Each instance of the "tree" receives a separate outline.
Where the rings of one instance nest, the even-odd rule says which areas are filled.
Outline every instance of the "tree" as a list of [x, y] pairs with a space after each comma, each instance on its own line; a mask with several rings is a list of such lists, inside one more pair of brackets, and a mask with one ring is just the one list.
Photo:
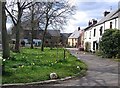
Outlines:
[[34, 12], [33, 14], [34, 10], [34, 5], [32, 5], [31, 12], [31, 23], [32, 29], [31, 33], [32, 31], [31, 36], [32, 34], [31, 39], [31, 47], [33, 50], [33, 37], [34, 25], [33, 26], [34, 18]]
[[[34, 30], [40, 29], [39, 28], [39, 24], [37, 23], [39, 23], [38, 19], [39, 21], [38, 13], [39, 15], [38, 10], [38, 6], [35, 5], [37, 4], [32, 4], [31, 6], [26, 12], [23, 17], [22, 27], [26, 28], [30, 30], [30, 38], [31, 48], [33, 49], [34, 48], [33, 45], [33, 40], [35, 35], [34, 34]], [[40, 2], [35, 2], [38, 3]]]
[[114, 29], [107, 29], [103, 35], [101, 40], [100, 43], [100, 50], [101, 50], [103, 55], [106, 57], [110, 58], [115, 57], [120, 58], [120, 30]]
[[32, 28], [31, 33], [31, 49], [35, 48], [33, 47], [33, 43], [34, 35], [33, 32], [34, 34], [34, 28], [38, 25], [35, 23], [38, 23], [37, 18], [35, 19], [36, 12], [35, 8], [35, 4], [34, 4], [28, 9], [30, 9], [31, 17], [31, 30]]
[[2, 6], [2, 44], [3, 54], [3, 58], [6, 59], [10, 57], [10, 52], [9, 43], [7, 31], [6, 26], [6, 18], [7, 20], [6, 16], [5, 9], [6, 2], [1, 2], [0, 0], [0, 2]]
[[2, 56], [3, 60], [2, 67], [2, 73], [6, 72], [5, 71], [5, 65], [4, 61], [10, 57], [10, 53], [9, 44], [7, 31], [6, 26], [6, 18], [7, 20], [6, 16], [5, 9], [6, 2], [1, 2], [0, 0], [0, 10], [2, 14], [1, 13], [2, 17], [1, 16], [2, 20], [2, 23], [1, 21], [2, 25], [1, 24], [2, 28], [2, 46], [3, 52]]
[[[23, 12], [25, 9], [30, 7], [32, 2], [30, 2], [24, 1], [24, 2], [20, 0], [17, 0], [17, 2], [13, 2], [13, 0], [11, 3], [8, 7], [7, 9], [7, 7], [5, 8], [11, 18], [14, 25], [16, 32], [15, 30], [16, 34], [16, 39], [15, 48], [15, 52], [20, 52], [20, 48], [19, 50], [20, 44], [20, 32], [21, 24], [21, 20], [23, 13]], [[8, 9], [9, 7], [11, 10], [10, 12]], [[17, 6], [17, 10], [16, 8]]]
[[70, 16], [71, 15], [74, 13], [75, 8], [74, 6], [70, 6], [69, 3], [64, 0], [63, 1], [57, 2], [45, 2], [37, 3], [37, 4], [39, 7], [39, 14], [40, 14], [39, 18], [40, 16], [39, 21], [40, 29], [44, 30], [44, 32], [42, 38], [42, 42], [41, 51], [44, 51], [44, 46], [46, 31], [47, 33], [48, 28], [61, 30], [62, 28], [63, 30], [63, 26], [67, 23], [68, 19]]

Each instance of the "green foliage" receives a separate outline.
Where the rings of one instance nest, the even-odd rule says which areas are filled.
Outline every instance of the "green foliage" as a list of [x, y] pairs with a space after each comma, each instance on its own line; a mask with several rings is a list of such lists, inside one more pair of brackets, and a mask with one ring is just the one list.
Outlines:
[[102, 55], [102, 51], [98, 50], [96, 50], [95, 53], [97, 56], [101, 56]]
[[85, 45], [85, 51], [88, 52], [89, 52], [90, 48], [90, 42], [86, 42]]
[[[72, 76], [78, 73], [83, 74], [83, 70], [86, 71], [87, 67], [82, 61], [78, 60], [77, 59], [76, 57], [72, 55], [68, 52], [66, 50], [66, 59], [63, 59], [63, 55], [64, 49], [60, 48], [58, 50], [58, 56], [55, 55], [57, 55], [56, 52], [57, 51], [56, 48], [55, 48], [51, 50], [49, 48], [45, 48], [45, 51], [43, 52], [39, 50], [41, 49], [36, 49], [22, 48], [20, 53], [17, 53], [11, 52], [11, 58], [5, 62], [5, 64], [6, 74], [3, 74], [2, 80], [3, 84], [8, 83], [18, 83], [34, 82], [45, 80], [49, 80], [50, 79], [49, 76], [50, 73], [54, 72], [58, 74], [59, 78], [67, 77], [68, 76]], [[58, 59], [56, 62], [56, 58]], [[79, 68], [76, 67], [79, 66]]]
[[104, 57], [110, 58], [114, 57], [112, 58], [119, 58], [120, 56], [120, 30], [114, 29], [109, 29], [107, 30], [106, 30], [102, 37], [102, 41], [100, 43], [100, 50], [101, 50]]

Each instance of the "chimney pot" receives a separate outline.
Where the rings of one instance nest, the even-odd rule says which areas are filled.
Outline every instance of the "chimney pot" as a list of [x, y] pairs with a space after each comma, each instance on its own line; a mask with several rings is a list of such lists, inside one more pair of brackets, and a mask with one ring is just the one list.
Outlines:
[[93, 19], [92, 20], [93, 23], [91, 24], [96, 24], [97, 22], [97, 20]]
[[104, 17], [108, 15], [110, 12], [106, 11], [104, 13]]
[[90, 20], [88, 23], [88, 25], [89, 27], [92, 23]]
[[78, 27], [78, 32], [80, 29], [80, 27]]

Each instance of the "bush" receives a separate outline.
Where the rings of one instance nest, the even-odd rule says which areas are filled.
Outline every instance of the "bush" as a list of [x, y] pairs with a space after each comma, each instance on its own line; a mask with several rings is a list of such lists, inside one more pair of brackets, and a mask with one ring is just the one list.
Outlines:
[[102, 55], [102, 51], [98, 50], [97, 49], [95, 53], [97, 56], [101, 56]]
[[102, 52], [103, 56], [107, 57], [108, 58], [113, 58], [111, 57], [116, 58], [117, 57], [118, 59], [120, 55], [119, 51], [120, 53], [120, 30], [113, 29], [109, 29], [107, 30], [106, 30], [102, 37], [101, 41], [100, 42], [100, 49]]
[[87, 42], [85, 44], [85, 51], [88, 52], [90, 51], [90, 44], [91, 43]]

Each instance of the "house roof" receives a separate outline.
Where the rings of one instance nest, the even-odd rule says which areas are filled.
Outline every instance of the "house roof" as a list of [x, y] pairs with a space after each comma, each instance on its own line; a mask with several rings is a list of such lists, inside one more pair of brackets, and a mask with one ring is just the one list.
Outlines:
[[118, 13], [120, 10], [117, 9], [117, 10], [110, 12], [107, 16], [103, 17], [97, 24], [93, 25], [96, 26], [110, 20], [114, 18], [118, 17]]
[[48, 33], [52, 36], [59, 36], [60, 38], [60, 30], [47, 30], [47, 34]]
[[92, 27], [96, 24], [93, 24], [89, 26], [84, 29], [84, 31], [92, 29]]
[[95, 26], [99, 25], [105, 22], [113, 19], [118, 17], [118, 15], [120, 11], [120, 9], [117, 9], [117, 10], [110, 12], [107, 16], [103, 17], [100, 21], [95, 24], [93, 24], [85, 28], [84, 31], [88, 30]]
[[70, 38], [79, 38], [80, 36], [80, 31], [82, 30], [77, 31], [79, 30], [75, 30], [69, 37]]
[[61, 33], [61, 36], [65, 37], [63, 38], [67, 38], [73, 33]]

